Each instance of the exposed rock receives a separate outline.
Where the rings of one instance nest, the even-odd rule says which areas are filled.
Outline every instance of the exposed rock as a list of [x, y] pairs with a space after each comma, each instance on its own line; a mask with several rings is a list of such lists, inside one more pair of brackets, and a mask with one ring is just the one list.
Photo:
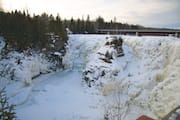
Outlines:
[[[124, 56], [123, 49], [122, 50], [122, 45], [123, 41], [122, 38], [112, 37], [109, 42], [108, 40], [105, 44], [106, 46], [110, 46], [109, 47], [114, 49], [116, 53], [116, 56], [119, 57]], [[113, 53], [107, 50], [105, 54], [99, 53], [97, 54], [104, 55], [104, 58], [99, 58], [102, 60], [107, 63], [112, 63], [111, 59], [113, 59]]]
[[110, 59], [106, 58], [99, 58], [102, 60], [107, 63], [112, 63], [112, 61]]

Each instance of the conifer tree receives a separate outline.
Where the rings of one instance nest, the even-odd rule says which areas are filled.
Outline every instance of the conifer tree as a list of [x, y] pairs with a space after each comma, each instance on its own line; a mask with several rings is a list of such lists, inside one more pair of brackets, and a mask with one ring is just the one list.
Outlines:
[[11, 105], [8, 103], [8, 99], [5, 93], [4, 89], [0, 90], [0, 120], [14, 120], [16, 117], [16, 112], [15, 114], [14, 109], [15, 105]]

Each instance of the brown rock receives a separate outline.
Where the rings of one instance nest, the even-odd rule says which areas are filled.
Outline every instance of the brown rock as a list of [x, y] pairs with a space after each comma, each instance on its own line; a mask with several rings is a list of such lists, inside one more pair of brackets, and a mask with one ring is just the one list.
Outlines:
[[141, 116], [137, 119], [135, 120], [155, 120], [145, 115], [143, 115]]

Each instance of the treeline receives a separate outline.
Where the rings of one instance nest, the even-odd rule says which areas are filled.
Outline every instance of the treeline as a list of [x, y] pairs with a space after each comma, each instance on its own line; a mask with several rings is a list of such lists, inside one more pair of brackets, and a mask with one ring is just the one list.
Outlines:
[[71, 20], [64, 20], [63, 22], [66, 28], [69, 28], [72, 32], [76, 34], [83, 33], [87, 33], [92, 34], [96, 33], [96, 30], [99, 29], [141, 29], [145, 27], [139, 25], [135, 25], [125, 24], [110, 20], [112, 21], [108, 22], [105, 22], [104, 18], [100, 17], [100, 16], [94, 21], [90, 20], [90, 16], [88, 15], [86, 19], [84, 21], [84, 18], [75, 20], [76, 19], [71, 18]]
[[29, 48], [37, 48], [39, 49], [44, 48], [48, 48], [50, 45], [51, 40], [49, 38], [49, 33], [53, 33], [53, 35], [58, 35], [59, 37], [59, 39], [57, 40], [61, 41], [61, 45], [65, 43], [67, 39], [67, 35], [65, 29], [65, 25], [64, 27], [63, 22], [60, 17], [61, 16], [55, 16], [57, 17], [50, 16], [45, 13], [41, 15], [35, 15], [32, 17], [27, 13], [29, 12], [22, 11], [24, 12], [18, 11], [17, 10], [15, 11], [10, 13], [0, 12], [0, 34], [5, 38], [7, 45], [6, 43], [6, 47], [14, 48], [16, 50], [23, 50]]
[[90, 16], [88, 15], [85, 21], [84, 18], [80, 19], [79, 18], [76, 20], [72, 18], [70, 20], [66, 20], [66, 18], [63, 22], [66, 28], [69, 28], [70, 31], [72, 31], [72, 33], [77, 34], [89, 33], [93, 34], [91, 33], [96, 33], [96, 25], [94, 21], [90, 21]]

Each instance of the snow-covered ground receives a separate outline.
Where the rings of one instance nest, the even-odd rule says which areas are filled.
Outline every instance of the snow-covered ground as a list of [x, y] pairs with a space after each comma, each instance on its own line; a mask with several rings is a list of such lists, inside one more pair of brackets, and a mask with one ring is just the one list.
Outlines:
[[22, 105], [17, 107], [17, 115], [19, 119], [24, 120], [98, 120], [102, 119], [103, 109], [101, 108], [100, 101], [101, 100], [99, 97], [98, 92], [91, 92], [91, 90], [84, 87], [83, 88], [82, 82], [81, 75], [82, 74], [77, 71], [66, 71], [62, 72], [59, 72], [49, 75], [45, 77], [41, 77], [36, 80], [41, 79], [43, 79], [41, 81], [33, 85], [32, 91], [29, 98], [26, 103]]
[[[124, 39], [123, 48], [125, 56], [119, 57], [113, 56], [112, 63], [106, 63], [98, 58], [102, 56], [98, 53], [104, 53], [112, 48], [103, 45], [110, 39], [106, 39], [110, 35], [70, 35], [67, 48], [67, 52], [63, 60], [66, 70], [53, 73], [46, 74], [32, 80], [31, 84], [25, 85], [14, 81], [9, 84], [6, 89], [7, 93], [10, 98], [10, 102], [18, 104], [16, 110], [18, 119], [23, 120], [37, 120], [41, 119], [48, 120], [103, 120], [104, 115], [108, 114], [108, 117], [112, 119], [119, 117], [124, 120], [133, 120], [144, 114], [156, 119], [162, 118], [166, 115], [173, 109], [180, 105], [180, 46], [180, 39], [172, 37], [152, 37], [120, 36]], [[89, 88], [83, 79], [83, 71], [88, 70], [94, 71], [87, 76], [95, 81], [90, 88]], [[22, 69], [35, 68], [24, 65]], [[25, 73], [18, 72], [27, 79]], [[102, 71], [104, 71], [104, 75], [102, 75]]]

